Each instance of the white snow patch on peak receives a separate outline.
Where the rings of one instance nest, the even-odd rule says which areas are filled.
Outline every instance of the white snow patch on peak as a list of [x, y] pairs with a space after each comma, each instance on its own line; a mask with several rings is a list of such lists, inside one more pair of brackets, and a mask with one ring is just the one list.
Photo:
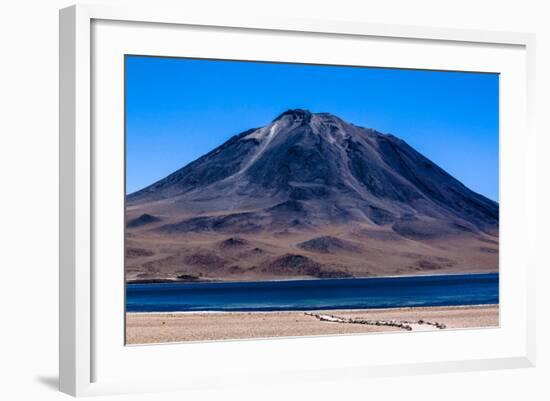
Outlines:
[[255, 139], [259, 141], [266, 135], [266, 128], [268, 127], [263, 127], [261, 128], [256, 130], [242, 138], [243, 139]]
[[[258, 160], [265, 151], [279, 130], [279, 121], [277, 121], [257, 131], [246, 136], [245, 138], [254, 138], [261, 142], [260, 146], [252, 156], [241, 169], [240, 171], [235, 174], [235, 175], [244, 173], [256, 160]], [[255, 135], [257, 136], [250, 136]]]
[[245, 136], [243, 139], [255, 139], [261, 142], [263, 140], [267, 138], [270, 139], [273, 135], [278, 126], [278, 121], [271, 124], [267, 125], [266, 126], [256, 130], [253, 132]]

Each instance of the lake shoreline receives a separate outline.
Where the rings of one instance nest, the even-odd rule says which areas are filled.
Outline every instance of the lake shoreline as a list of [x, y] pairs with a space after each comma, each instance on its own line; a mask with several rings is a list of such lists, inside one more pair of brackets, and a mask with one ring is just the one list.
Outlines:
[[[388, 332], [448, 330], [457, 329], [499, 327], [499, 304], [488, 305], [448, 306], [342, 310], [248, 312], [139, 312], [126, 314], [126, 341], [128, 345], [182, 342], [212, 341], [246, 339], [349, 334], [362, 334]], [[410, 331], [405, 326], [411, 327]]]
[[275, 283], [279, 282], [284, 283], [292, 282], [315, 281], [341, 280], [372, 279], [401, 278], [430, 277], [457, 276], [466, 275], [470, 276], [499, 274], [499, 270], [495, 271], [485, 271], [476, 273], [468, 272], [447, 273], [435, 274], [421, 274], [387, 275], [356, 277], [352, 277], [310, 278], [294, 278], [271, 280], [273, 279], [261, 280], [250, 280], [246, 281], [236, 280], [202, 280], [204, 279], [192, 280], [164, 279], [135, 279], [126, 281], [126, 285], [162, 284], [199, 284], [242, 283]]

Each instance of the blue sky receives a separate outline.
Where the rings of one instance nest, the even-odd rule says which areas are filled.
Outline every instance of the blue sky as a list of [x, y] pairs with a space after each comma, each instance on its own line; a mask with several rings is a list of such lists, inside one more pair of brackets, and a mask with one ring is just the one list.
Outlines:
[[126, 56], [126, 98], [127, 194], [148, 185], [192, 161], [244, 130], [265, 125], [286, 109], [302, 108], [317, 112], [329, 112], [355, 124], [398, 136], [473, 190], [497, 201], [499, 192], [498, 171], [498, 75], [492, 74], [307, 65]]

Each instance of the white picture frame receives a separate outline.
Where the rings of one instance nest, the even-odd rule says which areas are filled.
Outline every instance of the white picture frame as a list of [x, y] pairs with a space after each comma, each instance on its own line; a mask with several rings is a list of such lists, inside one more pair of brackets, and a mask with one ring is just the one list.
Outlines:
[[[79, 5], [60, 10], [60, 342], [60, 390], [71, 395], [82, 395], [175, 389], [193, 389], [239, 383], [238, 379], [230, 377], [231, 365], [223, 366], [211, 374], [199, 366], [186, 373], [186, 380], [160, 373], [149, 380], [131, 379], [132, 369], [127, 376], [110, 372], [102, 377], [101, 366], [111, 363], [120, 371], [121, 363], [134, 364], [147, 356], [146, 366], [173, 358], [184, 349], [190, 359], [222, 352], [236, 360], [244, 352], [243, 361], [255, 361], [251, 355], [265, 351], [267, 355], [276, 355], [285, 349], [295, 350], [296, 354], [312, 355], [318, 347], [341, 347], [344, 341], [359, 346], [366, 336], [222, 342], [190, 348], [180, 344], [152, 347], [135, 347], [131, 354], [122, 348], [117, 351], [104, 345], [120, 334], [119, 327], [101, 313], [103, 306], [94, 304], [94, 294], [99, 288], [118, 288], [123, 293], [123, 284], [114, 277], [94, 273], [95, 263], [103, 257], [94, 252], [94, 233], [104, 225], [101, 219], [102, 209], [98, 211], [98, 184], [94, 177], [101, 174], [98, 159], [112, 159], [108, 149], [117, 157], [118, 145], [95, 141], [93, 126], [101, 126], [94, 118], [93, 85], [94, 69], [102, 68], [101, 62], [94, 59], [105, 42], [100, 38], [94, 42], [94, 24], [106, 24], [106, 30], [99, 32], [98, 37], [112, 29], [133, 32], [125, 36], [118, 33], [110, 50], [123, 51], [123, 44], [145, 27], [157, 27], [148, 42], [139, 46], [154, 46], [155, 38], [171, 34], [171, 29], [190, 27], [216, 30], [216, 35], [224, 35], [225, 30], [250, 35], [260, 32], [275, 43], [278, 34], [325, 38], [336, 38], [358, 40], [370, 38], [390, 42], [403, 40], [440, 46], [444, 55], [443, 45], [453, 45], [457, 50], [477, 47], [481, 54], [488, 48], [511, 49], [510, 54], [494, 58], [494, 68], [486, 67], [493, 72], [501, 72], [499, 67], [509, 56], [518, 69], [510, 72], [510, 84], [519, 91], [519, 111], [506, 102], [500, 110], [509, 114], [510, 122], [504, 120], [504, 131], [516, 126], [522, 133], [522, 145], [509, 135], [501, 149], [505, 156], [501, 161], [501, 182], [511, 183], [501, 191], [501, 198], [510, 205], [502, 211], [509, 223], [501, 228], [507, 236], [501, 243], [501, 248], [517, 242], [514, 248], [500, 256], [515, 261], [535, 243], [528, 233], [516, 242], [512, 231], [520, 225], [529, 233], [535, 233], [535, 134], [533, 129], [534, 91], [534, 34], [491, 32], [407, 26], [379, 25], [348, 21], [325, 21], [253, 16], [228, 17], [188, 14], [182, 11], [151, 8], [114, 8], [106, 6]], [[535, 351], [534, 258], [526, 256], [521, 263], [521, 273], [511, 271], [501, 289], [501, 299], [510, 299], [510, 287], [514, 282], [518, 289], [516, 296], [504, 306], [520, 321], [516, 329], [501, 327], [501, 338], [496, 330], [477, 331], [448, 334], [466, 343], [478, 337], [495, 344], [495, 348], [485, 352], [473, 351], [464, 358], [442, 356], [421, 361], [413, 355], [398, 361], [374, 357], [369, 363], [359, 359], [316, 361], [286, 371], [284, 360], [272, 360], [272, 366], [258, 367], [251, 371], [244, 366], [237, 367], [259, 382], [289, 382], [299, 380], [325, 380], [329, 378], [352, 377], [357, 380], [366, 377], [535, 366]], [[418, 333], [418, 341], [396, 335], [370, 336], [379, 345], [392, 341], [404, 349], [438, 342], [428, 333]], [[460, 65], [455, 63], [454, 69], [468, 69], [468, 58]], [[117, 136], [120, 125], [113, 124], [113, 138]], [[510, 343], [510, 352], [505, 352], [500, 344]], [[117, 197], [102, 200], [120, 205]], [[435, 68], [427, 62], [415, 68]], [[511, 191], [516, 184], [521, 184], [522, 191]], [[118, 23], [138, 25], [113, 27]], [[173, 51], [167, 47], [158, 54]], [[505, 91], [502, 97], [512, 96]], [[120, 303], [120, 295], [113, 301]], [[391, 66], [387, 60], [382, 66]], [[439, 68], [446, 69], [443, 61]], [[100, 193], [110, 194], [101, 188]]]

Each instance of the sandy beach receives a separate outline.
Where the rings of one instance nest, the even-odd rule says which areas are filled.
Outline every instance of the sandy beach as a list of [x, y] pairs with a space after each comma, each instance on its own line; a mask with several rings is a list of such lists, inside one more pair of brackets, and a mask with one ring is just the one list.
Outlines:
[[327, 335], [400, 331], [444, 330], [464, 328], [496, 327], [499, 323], [499, 305], [435, 307], [356, 310], [265, 312], [153, 313], [126, 313], [126, 344], [138, 344], [258, 338]]

